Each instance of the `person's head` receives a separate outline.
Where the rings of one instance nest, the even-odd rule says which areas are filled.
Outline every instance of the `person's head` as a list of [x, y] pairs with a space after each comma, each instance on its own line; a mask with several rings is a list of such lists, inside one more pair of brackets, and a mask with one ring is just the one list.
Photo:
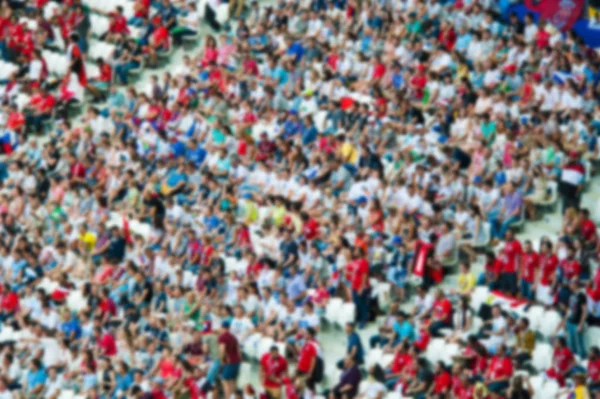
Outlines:
[[562, 349], [566, 347], [566, 341], [565, 337], [561, 336], [558, 336], [555, 341], [554, 344], [555, 349]]
[[459, 267], [461, 275], [462, 274], [467, 274], [470, 272], [471, 266], [469, 261], [464, 261], [462, 262], [461, 262]]
[[353, 323], [349, 322], [350, 323], [346, 323], [345, 328], [346, 335], [347, 334], [352, 334], [355, 330], [355, 325]]
[[509, 228], [506, 232], [505, 235], [505, 240], [508, 242], [512, 241], [514, 238], [514, 232], [513, 230]]
[[500, 306], [498, 305], [494, 305], [492, 308], [492, 314], [494, 318], [497, 318], [502, 316], [502, 311]]
[[524, 251], [527, 253], [531, 253], [533, 251], [532, 242], [529, 240], [525, 240], [524, 243]]

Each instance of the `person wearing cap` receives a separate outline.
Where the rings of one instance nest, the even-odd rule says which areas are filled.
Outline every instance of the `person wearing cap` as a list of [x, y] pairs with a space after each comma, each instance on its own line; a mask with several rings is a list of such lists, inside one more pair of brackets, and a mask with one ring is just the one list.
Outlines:
[[272, 346], [267, 354], [266, 352], [260, 360], [260, 378], [265, 389], [269, 399], [280, 399], [282, 394], [283, 379], [287, 376], [288, 368], [287, 360], [280, 354], [277, 346]]

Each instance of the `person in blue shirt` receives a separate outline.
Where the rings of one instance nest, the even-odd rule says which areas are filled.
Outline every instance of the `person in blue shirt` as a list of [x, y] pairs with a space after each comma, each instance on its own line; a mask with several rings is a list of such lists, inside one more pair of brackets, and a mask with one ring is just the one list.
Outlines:
[[290, 37], [286, 38], [286, 43], [288, 47], [286, 53], [286, 55], [294, 57], [295, 62], [299, 63], [302, 59], [304, 54], [304, 48], [301, 42], [299, 41], [295, 41]]
[[26, 375], [26, 383], [25, 390], [29, 396], [35, 396], [40, 394], [43, 392], [47, 378], [47, 374], [39, 358], [36, 358], [31, 361], [31, 365]]
[[302, 128], [302, 125], [298, 119], [298, 114], [296, 110], [291, 110], [287, 119], [283, 126], [283, 133], [282, 137], [287, 140], [292, 137], [301, 132]]
[[[352, 358], [356, 364], [362, 364], [364, 361], [364, 349], [360, 337], [356, 331], [355, 325], [352, 323], [347, 323], [345, 327], [345, 331], [348, 339], [347, 344], [347, 353], [346, 357]], [[338, 368], [343, 369], [344, 358], [337, 363]]]
[[290, 267], [289, 276], [286, 283], [286, 293], [290, 301], [294, 302], [298, 307], [302, 302], [306, 295], [306, 288], [307, 290], [305, 279], [303, 273], [299, 272], [296, 266]]
[[198, 167], [202, 164], [205, 159], [207, 155], [207, 151], [198, 143], [197, 139], [193, 138], [188, 141], [187, 149], [185, 151], [185, 156], [186, 160], [193, 162]]
[[167, 175], [166, 182], [167, 187], [163, 189], [163, 195], [171, 195], [175, 194], [179, 192], [184, 188], [187, 183], [187, 176], [184, 169], [184, 164], [182, 163], [176, 169], [171, 169]]
[[307, 115], [304, 119], [304, 123], [302, 127], [302, 133], [301, 131], [302, 139], [302, 145], [305, 146], [309, 145], [316, 141], [318, 136], [318, 132], [315, 126], [311, 116]]
[[396, 320], [393, 325], [394, 337], [394, 346], [407, 339], [410, 342], [414, 341], [415, 337], [415, 330], [413, 325], [409, 321], [406, 313], [402, 311], [398, 311], [396, 314]]
[[78, 320], [72, 317], [71, 312], [67, 310], [63, 314], [63, 321], [60, 325], [59, 328], [67, 339], [74, 340], [81, 338], [81, 327]]

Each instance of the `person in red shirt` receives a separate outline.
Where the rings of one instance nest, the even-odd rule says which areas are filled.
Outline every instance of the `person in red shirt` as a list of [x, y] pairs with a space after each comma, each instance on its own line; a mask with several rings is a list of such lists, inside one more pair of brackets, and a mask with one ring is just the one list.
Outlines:
[[453, 50], [456, 40], [456, 33], [452, 25], [449, 21], [442, 21], [440, 31], [438, 35], [438, 40], [442, 46], [443, 45], [446, 50], [451, 51]]
[[432, 314], [431, 322], [429, 326], [429, 331], [433, 337], [440, 337], [439, 330], [446, 328], [451, 328], [452, 310], [452, 304], [441, 289], [438, 289], [435, 294], [435, 299], [431, 310]]
[[303, 230], [304, 238], [309, 241], [315, 239], [319, 237], [319, 229], [320, 227], [318, 221], [310, 217], [308, 213], [302, 211], [301, 216], [303, 224]]
[[99, 69], [99, 76], [92, 78], [90, 78], [86, 87], [91, 93], [95, 100], [100, 100], [104, 99], [105, 93], [109, 90], [112, 80], [112, 68], [109, 64], [105, 62], [103, 58], [100, 57], [96, 59], [96, 63]]
[[491, 290], [495, 290], [499, 288], [499, 277], [502, 270], [502, 263], [491, 250], [485, 254], [485, 260], [484, 271], [480, 274], [478, 278], [477, 285], [487, 285]]
[[43, 123], [52, 117], [52, 113], [56, 104], [56, 100], [53, 96], [40, 86], [34, 88], [33, 94], [30, 98], [30, 102], [27, 108], [29, 112], [25, 119], [26, 126], [37, 134], [42, 134]]
[[559, 265], [560, 269], [560, 282], [567, 283], [575, 278], [579, 278], [581, 273], [581, 265], [579, 261], [575, 258], [575, 248], [571, 245], [567, 245], [567, 257], [560, 261]]
[[401, 376], [405, 368], [411, 361], [411, 357], [409, 353], [410, 345], [408, 342], [403, 342], [396, 350], [392, 361], [388, 368], [385, 371], [385, 377], [386, 385], [389, 389], [393, 389], [396, 383]]
[[122, 6], [117, 6], [115, 12], [111, 13], [107, 15], [110, 19], [108, 31], [99, 38], [104, 41], [113, 41], [121, 39], [126, 36], [130, 33], [127, 22], [127, 20], [123, 14], [123, 10]]
[[485, 374], [485, 383], [489, 391], [490, 391], [500, 396], [509, 386], [510, 380], [513, 374], [513, 365], [512, 360], [506, 353], [506, 348], [504, 345], [500, 345], [495, 356], [491, 358], [491, 359]]
[[582, 236], [584, 240], [584, 248], [589, 249], [595, 249], [598, 243], [598, 237], [595, 223], [590, 219], [589, 209], [581, 209], [579, 213], [579, 229]]
[[548, 378], [555, 379], [561, 387], [565, 385], [565, 378], [570, 372], [572, 368], [576, 365], [575, 358], [571, 350], [567, 346], [565, 337], [558, 336], [554, 344], [554, 349], [552, 363], [552, 367], [545, 372]]
[[553, 287], [556, 280], [556, 269], [557, 271], [559, 261], [556, 255], [553, 251], [553, 243], [546, 239], [541, 245], [539, 260], [540, 277], [535, 289], [536, 293], [536, 300], [541, 303], [547, 306], [551, 306], [554, 302]]
[[115, 338], [111, 333], [107, 331], [103, 335], [101, 328], [97, 327], [95, 330], [94, 336], [96, 340], [96, 344], [98, 345], [103, 356], [111, 357], [116, 355], [118, 351]]
[[305, 382], [307, 387], [314, 392], [316, 385], [319, 381], [322, 374], [322, 370], [323, 366], [322, 361], [319, 355], [319, 347], [316, 338], [316, 330], [310, 326], [305, 331], [304, 335], [305, 341], [299, 352], [297, 364], [297, 373]]
[[424, 97], [424, 90], [427, 84], [426, 67], [420, 63], [417, 67], [416, 74], [410, 78], [409, 83], [411, 89], [412, 89], [415, 99], [420, 100]]
[[0, 299], [0, 306], [4, 320], [11, 316], [19, 310], [19, 298], [17, 294], [12, 291], [9, 284], [4, 284], [3, 286], [2, 295]]
[[355, 248], [354, 253], [354, 258], [352, 262], [353, 266], [349, 278], [351, 284], [352, 298], [356, 308], [357, 319], [359, 328], [364, 328], [369, 318], [369, 300], [370, 296], [369, 283], [369, 264], [366, 258], [366, 252], [361, 248]]
[[270, 399], [279, 399], [281, 396], [282, 387], [283, 383], [283, 379], [287, 374], [288, 365], [286, 359], [280, 354], [277, 346], [272, 346], [269, 352], [263, 355], [263, 356], [260, 360], [260, 372], [263, 385]]
[[163, 52], [169, 50], [169, 31], [165, 26], [161, 24], [160, 18], [154, 18], [152, 22], [154, 26], [154, 30], [150, 36], [148, 45], [144, 47], [144, 52], [148, 54], [150, 61], [149, 66], [156, 66], [158, 62], [157, 55], [158, 52]]
[[510, 229], [508, 229], [505, 234], [505, 244], [500, 254], [500, 258], [503, 266], [500, 278], [500, 289], [504, 292], [513, 296], [517, 295], [518, 282], [517, 271], [520, 270], [523, 252], [521, 244], [514, 236], [514, 232]]
[[600, 391], [600, 350], [597, 346], [593, 346], [590, 350], [588, 361], [587, 370], [587, 374], [589, 385], [589, 389], [593, 392]]
[[230, 323], [226, 321], [222, 323], [221, 333], [218, 338], [219, 347], [221, 356], [222, 371], [221, 375], [224, 391], [224, 397], [228, 398], [232, 396], [236, 389], [240, 366], [242, 359], [241, 351], [239, 343], [236, 337], [229, 331]]
[[452, 379], [450, 373], [447, 371], [443, 362], [439, 361], [435, 366], [433, 384], [429, 392], [438, 395], [443, 395], [444, 397], [450, 392], [452, 384]]
[[534, 292], [533, 287], [537, 279], [537, 275], [539, 268], [539, 255], [533, 250], [531, 240], [526, 240], [524, 244], [524, 250], [522, 258], [520, 273], [520, 285], [521, 297], [525, 299], [529, 302], [533, 301], [534, 297]]

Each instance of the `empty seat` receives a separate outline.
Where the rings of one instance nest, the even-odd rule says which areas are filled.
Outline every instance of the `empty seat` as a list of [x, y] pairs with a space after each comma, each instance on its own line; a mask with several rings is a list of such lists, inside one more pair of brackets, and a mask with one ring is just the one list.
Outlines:
[[553, 350], [551, 345], [546, 343], [537, 343], [535, 347], [534, 351], [532, 355], [532, 364], [535, 369], [539, 372], [543, 372], [548, 369], [551, 365], [552, 361], [552, 356]]
[[558, 312], [554, 310], [546, 310], [543, 314], [539, 322], [539, 331], [542, 335], [548, 339], [556, 334], [556, 331], [562, 320], [562, 318]]

